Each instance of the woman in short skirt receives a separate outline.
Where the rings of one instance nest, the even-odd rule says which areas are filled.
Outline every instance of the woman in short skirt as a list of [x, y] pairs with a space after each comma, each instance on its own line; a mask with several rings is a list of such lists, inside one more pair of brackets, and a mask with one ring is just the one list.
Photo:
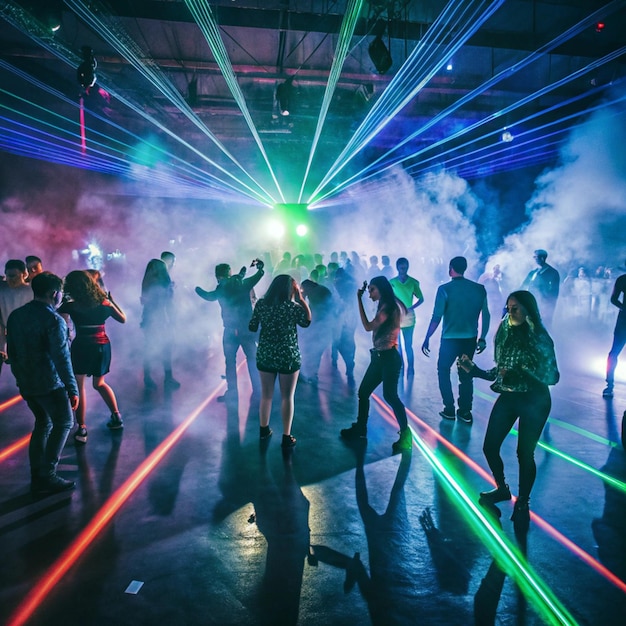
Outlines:
[[89, 376], [93, 377], [93, 388], [100, 394], [112, 415], [107, 425], [111, 429], [123, 429], [123, 423], [115, 395], [112, 389], [105, 381], [105, 376], [109, 371], [111, 359], [110, 341], [105, 331], [105, 321], [110, 317], [123, 324], [126, 320], [125, 314], [113, 300], [110, 294], [105, 293], [89, 271], [71, 271], [65, 279], [64, 291], [70, 300], [62, 304], [58, 311], [62, 315], [69, 317], [75, 329], [75, 336], [71, 348], [72, 363], [79, 389], [79, 405], [76, 411], [77, 429], [74, 435], [75, 442], [87, 443], [87, 432], [85, 420], [86, 408], [85, 377]]

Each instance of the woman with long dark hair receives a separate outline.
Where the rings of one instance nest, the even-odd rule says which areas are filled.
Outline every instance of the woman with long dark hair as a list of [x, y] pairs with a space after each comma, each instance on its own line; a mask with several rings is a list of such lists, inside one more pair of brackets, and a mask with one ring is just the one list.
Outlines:
[[509, 294], [506, 303], [506, 313], [495, 335], [495, 367], [487, 371], [480, 369], [464, 354], [457, 365], [474, 376], [493, 381], [491, 388], [500, 394], [494, 405], [490, 415], [483, 447], [484, 453], [496, 483], [496, 489], [480, 493], [481, 501], [491, 504], [511, 499], [511, 493], [505, 479], [503, 462], [500, 453], [502, 443], [519, 418], [517, 450], [519, 465], [519, 494], [515, 504], [512, 518], [516, 523], [527, 526], [530, 518], [529, 505], [530, 494], [536, 477], [535, 449], [551, 409], [551, 398], [548, 386], [558, 383], [559, 376], [553, 342], [542, 322], [535, 297], [528, 291], [520, 290]]
[[311, 322], [311, 312], [308, 305], [304, 299], [299, 285], [290, 275], [282, 274], [275, 277], [263, 298], [259, 299], [255, 306], [248, 328], [255, 333], [260, 325], [260, 334], [256, 360], [261, 382], [260, 419], [260, 439], [268, 439], [272, 433], [269, 425], [275, 382], [278, 376], [281, 398], [281, 414], [283, 426], [282, 446], [287, 449], [296, 445], [296, 439], [290, 434], [294, 413], [294, 400], [295, 390], [301, 364], [301, 359], [297, 335], [297, 326], [308, 327]]
[[146, 389], [153, 389], [157, 386], [151, 375], [151, 368], [153, 360], [160, 360], [164, 369], [164, 388], [171, 390], [179, 388], [181, 384], [172, 376], [172, 360], [171, 353], [173, 318], [173, 285], [165, 262], [159, 259], [151, 259], [147, 265], [142, 282], [141, 291], [141, 303], [143, 307], [141, 326], [144, 332], [145, 345], [143, 366], [144, 374], [144, 384]]
[[62, 315], [69, 316], [75, 329], [75, 336], [71, 346], [72, 365], [79, 389], [79, 404], [76, 410], [77, 429], [74, 435], [75, 442], [83, 444], [87, 442], [85, 377], [93, 376], [93, 387], [100, 395], [110, 411], [110, 419], [106, 425], [111, 429], [123, 429], [123, 423], [114, 391], [105, 381], [105, 375], [110, 371], [111, 355], [110, 341], [105, 331], [105, 321], [110, 317], [119, 323], [125, 323], [126, 317], [123, 311], [113, 300], [110, 294], [105, 293], [88, 271], [77, 270], [69, 273], [65, 279], [64, 290], [70, 300], [62, 304], [58, 311]]
[[[367, 438], [367, 425], [369, 414], [370, 396], [382, 381], [384, 399], [391, 406], [400, 427], [400, 438], [391, 446], [394, 453], [412, 449], [412, 436], [408, 425], [405, 407], [398, 395], [398, 384], [402, 362], [398, 347], [398, 340], [401, 319], [405, 308], [397, 299], [387, 278], [382, 275], [372, 278], [368, 288], [366, 283], [357, 291], [358, 304], [361, 320], [365, 330], [373, 332], [373, 345], [370, 363], [358, 390], [358, 410], [357, 421], [349, 428], [340, 430], [343, 439], [354, 440]], [[370, 321], [365, 311], [362, 298], [367, 287], [370, 299], [378, 304], [375, 317]]]

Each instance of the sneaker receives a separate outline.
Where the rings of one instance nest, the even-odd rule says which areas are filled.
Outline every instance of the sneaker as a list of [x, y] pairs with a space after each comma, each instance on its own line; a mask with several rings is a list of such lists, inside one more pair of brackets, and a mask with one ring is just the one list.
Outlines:
[[296, 438], [291, 435], [287, 435], [283, 434], [282, 439], [281, 446], [284, 448], [291, 448], [295, 447], [296, 443]]
[[603, 390], [602, 395], [603, 398], [612, 398], [614, 394], [613, 391], [613, 386], [611, 385], [607, 385], [605, 389]]
[[463, 422], [468, 424], [472, 424], [473, 422], [473, 416], [471, 412], [472, 411], [457, 411], [457, 416], [456, 414], [457, 419]]
[[406, 451], [412, 450], [412, 435], [411, 431], [407, 426], [407, 428], [399, 432], [399, 440], [393, 443], [392, 448], [394, 454]]
[[504, 501], [511, 500], [511, 493], [508, 484], [504, 483], [505, 484], [498, 485], [495, 489], [488, 491], [484, 492], [480, 492], [480, 500], [489, 503], [493, 504]]
[[165, 389], [174, 390], [179, 389], [181, 385], [181, 383], [174, 378], [170, 376], [166, 377], [164, 381], [164, 385]]
[[340, 436], [345, 439], [350, 440], [367, 439], [367, 427], [356, 422], [351, 425], [350, 428], [340, 430]]
[[36, 495], [40, 495], [58, 493], [71, 490], [75, 488], [75, 481], [67, 480], [56, 475], [50, 476], [52, 477], [33, 479], [31, 482], [31, 492]]
[[116, 414], [112, 414], [110, 419], [107, 423], [107, 427], [112, 430], [117, 429], [123, 429], [124, 425], [120, 414]]
[[262, 427], [264, 426], [260, 426], [260, 439], [263, 440], [269, 439], [272, 435], [273, 433], [272, 429], [268, 426]]
[[455, 412], [453, 408], [451, 409], [444, 407], [444, 409], [438, 413], [444, 419], [451, 420], [455, 420], [456, 418]]
[[86, 444], [88, 438], [88, 434], [87, 430], [85, 426], [78, 426], [78, 427], [74, 434], [74, 438], [75, 442], [82, 444]]

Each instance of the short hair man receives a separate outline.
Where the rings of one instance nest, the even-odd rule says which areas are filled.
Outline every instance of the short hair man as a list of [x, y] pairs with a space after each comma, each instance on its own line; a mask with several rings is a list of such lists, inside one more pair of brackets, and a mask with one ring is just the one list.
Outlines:
[[26, 264], [17, 258], [6, 261], [5, 268], [6, 281], [0, 282], [0, 352], [6, 352], [6, 326], [8, 318], [11, 312], [32, 300], [33, 294], [31, 287], [26, 282], [27, 275]]
[[[475, 352], [480, 353], [485, 349], [490, 320], [486, 290], [484, 286], [465, 278], [464, 274], [467, 268], [467, 260], [461, 256], [452, 258], [449, 264], [450, 281], [440, 286], [437, 290], [433, 313], [421, 350], [426, 356], [430, 355], [429, 340], [443, 318], [442, 337], [437, 365], [439, 389], [445, 407], [439, 414], [443, 419], [455, 420], [455, 404], [450, 377], [451, 367], [457, 358], [466, 353], [471, 359]], [[472, 424], [473, 382], [471, 375], [459, 368], [459, 388], [458, 407], [456, 418], [468, 424]], [[481, 333], [478, 339], [478, 321], [481, 317]]]
[[390, 280], [395, 296], [402, 302], [406, 309], [406, 313], [401, 320], [401, 329], [402, 341], [398, 343], [398, 348], [402, 357], [402, 344], [406, 353], [407, 367], [407, 376], [414, 376], [414, 370], [413, 336], [416, 320], [414, 310], [424, 302], [424, 298], [418, 280], [408, 275], [409, 263], [408, 259], [401, 257], [396, 260], [396, 267], [398, 274]]
[[72, 411], [77, 408], [79, 399], [78, 387], [72, 369], [67, 326], [64, 320], [55, 310], [61, 303], [63, 292], [63, 280], [50, 272], [42, 272], [33, 278], [32, 287], [34, 299], [11, 313], [7, 323], [8, 358], [20, 392], [35, 417], [35, 425], [30, 439], [29, 454], [31, 473], [31, 492], [36, 495], [66, 491], [74, 488], [75, 483], [57, 475], [58, 462], [74, 420]]
[[34, 276], [38, 274], [43, 272], [42, 260], [38, 256], [30, 255], [25, 257], [26, 268], [28, 273], [27, 282], [30, 282]]
[[245, 265], [235, 276], [231, 276], [231, 266], [225, 263], [218, 264], [215, 269], [215, 274], [218, 284], [215, 290], [208, 292], [197, 286], [194, 291], [203, 299], [209, 301], [219, 301], [224, 326], [223, 341], [223, 348], [225, 359], [227, 390], [226, 395], [219, 397], [221, 401], [237, 398], [237, 379], [236, 358], [237, 352], [240, 346], [246, 357], [253, 393], [258, 393], [260, 389], [260, 381], [256, 364], [256, 336], [248, 330], [248, 325], [252, 315], [252, 295], [254, 286], [260, 281], [264, 274], [264, 262], [258, 258], [253, 263], [256, 267], [256, 273], [248, 278], [244, 278], [246, 271]]
[[548, 255], [547, 251], [540, 249], [536, 249], [533, 257], [538, 266], [536, 269], [530, 271], [523, 282], [520, 288], [530, 291], [536, 297], [544, 324], [549, 327], [552, 321], [559, 293], [560, 277], [559, 272], [546, 261]]
[[602, 395], [606, 398], [613, 398], [614, 375], [618, 362], [618, 358], [626, 343], [626, 274], [622, 274], [615, 281], [610, 301], [619, 311], [614, 331], [613, 343], [607, 358], [606, 377], [606, 387], [603, 391]]

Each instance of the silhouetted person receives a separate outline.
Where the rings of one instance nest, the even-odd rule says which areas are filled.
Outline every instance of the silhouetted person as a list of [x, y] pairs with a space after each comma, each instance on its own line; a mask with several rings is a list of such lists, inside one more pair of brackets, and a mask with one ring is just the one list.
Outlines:
[[[429, 340], [443, 319], [443, 326], [437, 367], [439, 387], [444, 407], [439, 414], [443, 419], [455, 420], [455, 404], [450, 375], [451, 368], [456, 359], [465, 353], [471, 358], [475, 352], [480, 353], [486, 348], [486, 337], [489, 329], [490, 317], [485, 287], [465, 278], [464, 274], [467, 268], [467, 260], [462, 256], [452, 258], [449, 264], [449, 274], [452, 280], [437, 289], [433, 313], [422, 347], [423, 355], [430, 356]], [[459, 390], [457, 418], [466, 423], [472, 424], [473, 385], [471, 376], [460, 369], [459, 374]], [[478, 321], [481, 317], [481, 332], [478, 339]]]
[[196, 294], [206, 301], [219, 301], [224, 328], [222, 345], [224, 352], [227, 387], [226, 395], [219, 398], [223, 400], [232, 397], [237, 397], [237, 370], [236, 361], [238, 349], [241, 347], [245, 355], [253, 393], [258, 393], [260, 389], [259, 377], [255, 362], [256, 358], [256, 337], [249, 331], [248, 326], [253, 311], [252, 304], [253, 290], [264, 275], [264, 264], [262, 260], [258, 259], [252, 261], [257, 270], [252, 276], [245, 278], [246, 270], [245, 266], [241, 268], [238, 274], [232, 275], [230, 265], [224, 263], [216, 265], [215, 274], [218, 284], [215, 290], [208, 292], [196, 286], [195, 290]]
[[33, 277], [32, 288], [34, 299], [11, 313], [7, 322], [8, 356], [20, 393], [35, 417], [35, 425], [30, 439], [29, 454], [31, 473], [31, 490], [35, 496], [74, 489], [75, 483], [57, 475], [58, 462], [74, 420], [72, 411], [77, 408], [79, 400], [78, 388], [72, 369], [68, 339], [68, 330], [65, 321], [56, 311], [63, 298], [63, 280], [47, 271]]
[[414, 310], [424, 302], [424, 298], [418, 280], [408, 275], [409, 263], [408, 259], [401, 257], [396, 262], [396, 266], [398, 274], [389, 281], [393, 289], [395, 295], [403, 304], [406, 309], [406, 313], [401, 320], [401, 328], [402, 340], [399, 344], [399, 350], [402, 358], [402, 344], [404, 344], [407, 362], [407, 375], [410, 376], [414, 375], [414, 362], [413, 337], [416, 320]]
[[610, 299], [610, 303], [617, 307], [619, 311], [614, 330], [613, 343], [607, 358], [606, 379], [607, 386], [603, 391], [603, 397], [608, 398], [613, 397], [614, 379], [614, 375], [618, 362], [618, 358], [626, 343], [626, 274], [622, 274], [616, 279]]
[[159, 360], [164, 370], [164, 387], [169, 390], [179, 389], [180, 383], [173, 377], [171, 349], [174, 319], [173, 306], [173, 286], [165, 262], [159, 259], [151, 259], [147, 265], [142, 282], [141, 293], [141, 303], [143, 307], [141, 326], [144, 333], [145, 348], [143, 360], [144, 384], [146, 389], [154, 389], [156, 385], [151, 375], [151, 371], [154, 360]]
[[307, 301], [311, 310], [311, 325], [301, 340], [302, 350], [302, 370], [300, 378], [303, 382], [314, 383], [318, 380], [318, 373], [322, 357], [325, 351], [332, 346], [333, 332], [335, 322], [334, 313], [334, 301], [332, 292], [326, 287], [308, 279], [301, 282], [302, 292]]
[[381, 258], [382, 267], [381, 268], [380, 275], [385, 276], [389, 280], [393, 277], [393, 270], [390, 263], [390, 257], [384, 254]]
[[341, 355], [345, 363], [348, 384], [353, 385], [354, 381], [355, 351], [356, 353], [355, 333], [358, 320], [357, 308], [354, 303], [354, 293], [357, 288], [356, 282], [343, 268], [339, 268], [335, 275], [334, 286], [337, 294], [335, 332], [332, 351], [332, 362], [335, 367], [337, 363], [337, 355]]
[[558, 271], [546, 262], [548, 254], [544, 249], [536, 249], [533, 257], [537, 263], [538, 267], [528, 273], [520, 288], [521, 289], [531, 291], [537, 300], [538, 305], [543, 314], [543, 320], [545, 325], [549, 327], [551, 325], [559, 293], [560, 281], [560, 276]]

